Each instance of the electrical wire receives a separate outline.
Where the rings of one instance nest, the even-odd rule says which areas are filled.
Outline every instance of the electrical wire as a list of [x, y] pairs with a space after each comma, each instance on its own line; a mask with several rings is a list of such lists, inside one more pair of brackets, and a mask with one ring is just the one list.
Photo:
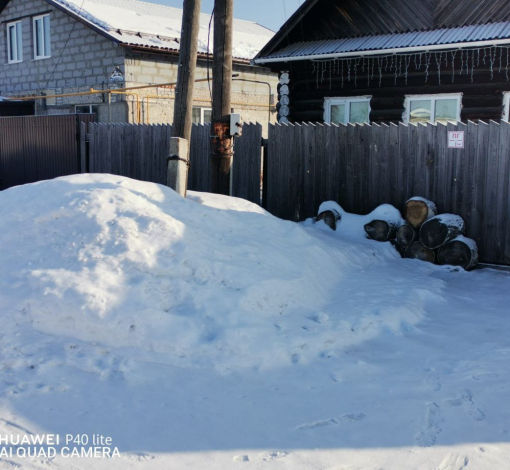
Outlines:
[[[59, 58], [44, 88], [45, 89], [47, 89], [49, 84], [53, 77], [57, 68], [60, 63], [65, 52], [72, 35], [78, 22], [79, 21], [74, 21], [73, 26], [66, 41]], [[86, 0], [83, 0], [81, 5], [76, 15], [80, 15], [81, 12], [83, 8], [85, 1]]]
[[215, 7], [213, 7], [213, 9], [209, 23], [208, 31], [207, 52], [207, 78], [210, 95], [211, 100], [212, 102], [212, 94], [210, 76], [210, 61], [209, 57], [210, 53], [210, 39], [212, 22], [214, 17], [215, 11]]

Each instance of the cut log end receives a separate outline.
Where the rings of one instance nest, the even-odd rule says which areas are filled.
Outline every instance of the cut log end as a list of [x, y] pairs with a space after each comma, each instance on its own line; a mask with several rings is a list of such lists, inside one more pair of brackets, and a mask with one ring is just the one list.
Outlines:
[[432, 263], [435, 263], [436, 259], [436, 255], [435, 251], [430, 249], [426, 247], [420, 242], [416, 242], [407, 248], [405, 253], [405, 257], [411, 259], [416, 259]]
[[474, 241], [467, 239], [465, 241], [461, 239], [456, 239], [441, 247], [438, 253], [438, 264], [442, 265], [459, 266], [466, 270], [471, 270], [475, 268], [478, 263], [478, 250]]
[[371, 239], [380, 242], [386, 242], [391, 240], [395, 238], [396, 231], [396, 227], [392, 224], [386, 221], [378, 220], [374, 220], [364, 226], [367, 236]]
[[406, 203], [404, 216], [406, 220], [410, 223], [413, 228], [418, 228], [425, 222], [429, 219], [433, 217], [437, 214], [437, 210], [435, 204], [431, 202], [424, 199], [411, 199]]
[[465, 230], [465, 224], [461, 217], [453, 215], [447, 214], [445, 215], [437, 216], [427, 221], [420, 229], [420, 240], [422, 244], [431, 249], [437, 249], [444, 245], [458, 236], [463, 234]]
[[418, 240], [419, 232], [411, 224], [407, 223], [402, 225], [397, 229], [396, 234], [396, 239], [398, 243], [401, 247], [407, 248], [413, 243]]
[[338, 221], [341, 220], [341, 215], [337, 212], [332, 210], [328, 210], [323, 212], [318, 215], [315, 222], [324, 221], [325, 224], [333, 230], [336, 231]]

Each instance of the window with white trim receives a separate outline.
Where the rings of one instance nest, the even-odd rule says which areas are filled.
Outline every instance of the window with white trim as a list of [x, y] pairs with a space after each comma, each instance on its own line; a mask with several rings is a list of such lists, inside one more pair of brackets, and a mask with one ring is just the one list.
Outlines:
[[210, 108], [193, 107], [192, 112], [192, 122], [195, 124], [208, 124], [212, 122], [212, 109]]
[[329, 124], [368, 123], [370, 122], [370, 106], [371, 96], [360, 96], [362, 97], [336, 98], [326, 98], [324, 106], [324, 121]]
[[51, 57], [51, 47], [50, 24], [50, 14], [38, 16], [33, 18], [33, 25], [34, 47], [34, 59], [43, 59]]
[[21, 20], [16, 22], [8, 23], [7, 26], [7, 47], [8, 51], [7, 55], [8, 59], [8, 63], [18, 63], [23, 61], [23, 52], [22, 29], [22, 24]]
[[508, 122], [509, 121], [510, 113], [510, 108], [509, 110], [510, 104], [510, 92], [503, 92], [503, 114], [502, 118], [503, 120]]
[[75, 114], [97, 114], [98, 112], [98, 106], [96, 105], [75, 105]]
[[443, 123], [460, 121], [462, 97], [462, 92], [455, 94], [419, 95], [407, 95], [405, 101], [405, 109], [403, 119], [406, 124], [410, 123], [427, 122], [435, 123], [439, 122]]

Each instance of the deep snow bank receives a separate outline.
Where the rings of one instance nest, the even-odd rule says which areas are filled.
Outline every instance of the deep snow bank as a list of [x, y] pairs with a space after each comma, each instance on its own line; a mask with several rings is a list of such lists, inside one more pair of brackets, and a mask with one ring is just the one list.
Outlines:
[[[195, 193], [185, 200], [166, 187], [109, 175], [79, 175], [13, 188], [0, 194], [1, 273], [0, 298], [6, 328], [28, 327], [33, 332], [116, 348], [134, 348], [138, 357], [158, 353], [164, 362], [193, 367], [211, 364], [223, 370], [238, 367], [277, 367], [297, 362], [307, 362], [368, 339], [388, 329], [397, 333], [422, 319], [424, 303], [441, 295], [441, 281], [425, 280], [428, 267], [399, 272], [402, 263], [389, 244], [376, 244], [362, 239], [345, 241], [337, 234], [325, 243], [310, 232], [321, 227], [309, 228], [274, 218], [257, 206], [238, 199]], [[310, 338], [309, 328], [316, 330]]]

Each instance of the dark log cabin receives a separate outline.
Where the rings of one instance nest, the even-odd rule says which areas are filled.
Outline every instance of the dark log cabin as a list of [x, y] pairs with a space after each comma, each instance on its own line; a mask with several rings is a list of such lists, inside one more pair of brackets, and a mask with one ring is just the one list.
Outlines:
[[255, 59], [255, 63], [269, 67], [281, 76], [279, 88], [279, 122], [323, 121], [335, 123], [378, 122], [434, 122], [508, 119], [510, 92], [510, 0], [308, 0], [294, 14]]

